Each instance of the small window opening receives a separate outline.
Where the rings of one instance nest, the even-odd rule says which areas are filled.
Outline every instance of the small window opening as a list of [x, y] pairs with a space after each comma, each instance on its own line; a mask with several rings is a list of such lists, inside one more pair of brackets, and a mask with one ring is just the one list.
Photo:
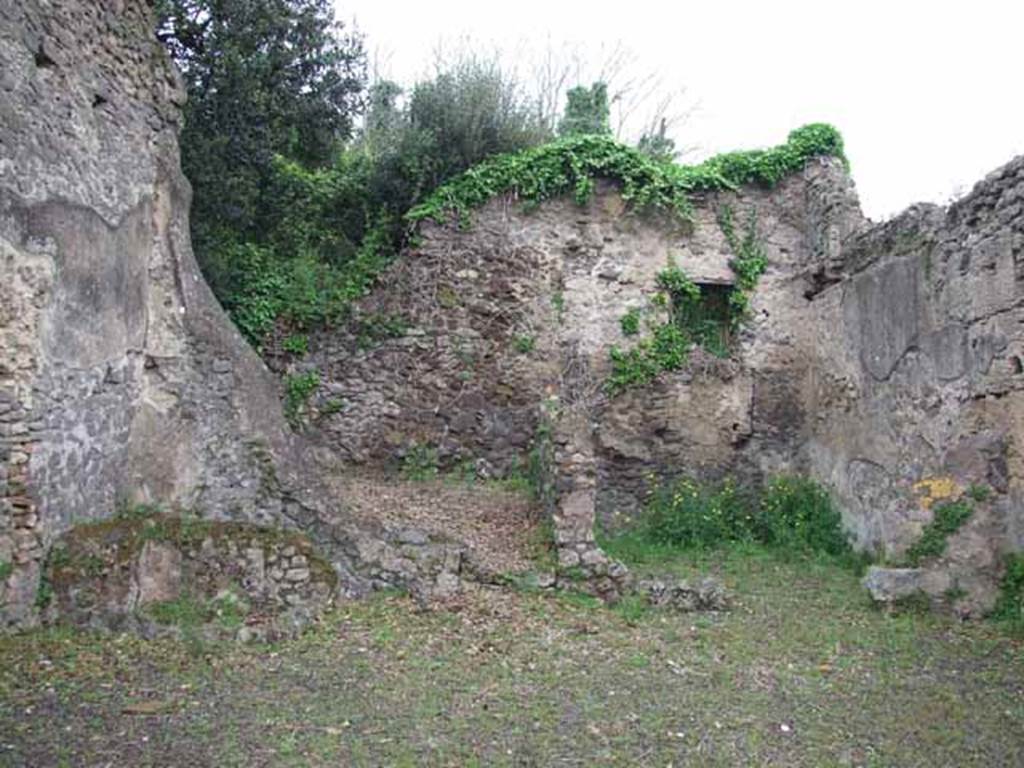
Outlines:
[[733, 330], [731, 298], [735, 288], [730, 284], [707, 283], [697, 283], [700, 293], [700, 301], [679, 301], [675, 296], [673, 302], [673, 316], [677, 324], [690, 335], [694, 342], [717, 356], [724, 357], [728, 355]]

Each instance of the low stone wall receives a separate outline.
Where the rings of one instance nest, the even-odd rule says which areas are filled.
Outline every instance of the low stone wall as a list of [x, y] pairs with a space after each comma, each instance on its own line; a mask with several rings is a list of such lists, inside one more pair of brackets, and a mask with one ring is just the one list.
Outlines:
[[306, 536], [242, 523], [208, 522], [197, 519], [156, 514], [109, 520], [75, 527], [59, 538], [49, 552], [39, 598], [46, 622], [115, 630], [129, 629], [150, 635], [166, 632], [197, 631], [250, 639], [274, 639], [301, 630], [332, 604], [338, 592], [338, 578], [333, 568]]

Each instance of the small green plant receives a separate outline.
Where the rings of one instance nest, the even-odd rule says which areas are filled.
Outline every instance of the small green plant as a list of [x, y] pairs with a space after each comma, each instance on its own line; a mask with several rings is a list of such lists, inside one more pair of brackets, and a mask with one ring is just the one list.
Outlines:
[[0, 560], [0, 582], [6, 581], [10, 577], [14, 570], [13, 562], [6, 560]]
[[1013, 634], [1024, 636], [1024, 553], [1017, 553], [1006, 556], [1004, 563], [1005, 570], [1001, 585], [999, 596], [990, 618], [1005, 625]]
[[620, 318], [620, 325], [623, 334], [627, 336], [633, 336], [638, 334], [640, 330], [641, 316], [640, 309], [632, 308]]
[[282, 343], [282, 347], [285, 351], [298, 356], [305, 355], [308, 351], [308, 336], [305, 334], [293, 334], [284, 339]]
[[672, 323], [665, 323], [656, 327], [651, 338], [642, 339], [633, 348], [624, 351], [613, 346], [610, 351], [612, 366], [612, 372], [605, 384], [606, 391], [613, 395], [631, 387], [646, 384], [658, 376], [661, 372], [677, 370], [683, 366], [688, 359], [691, 343], [689, 336], [680, 328]]
[[328, 398], [320, 408], [319, 411], [321, 417], [328, 417], [342, 411], [345, 406], [345, 401], [340, 398]]
[[983, 503], [989, 499], [992, 493], [992, 489], [987, 485], [976, 483], [972, 483], [967, 490], [967, 494], [974, 502]]
[[558, 323], [561, 324], [564, 320], [565, 310], [566, 308], [564, 296], [561, 291], [558, 291], [553, 294], [551, 299], [552, 305], [555, 310]]
[[620, 599], [613, 607], [613, 611], [619, 615], [628, 625], [635, 626], [641, 622], [644, 618], [651, 614], [651, 607], [647, 600], [644, 596], [636, 594], [627, 594]]
[[116, 519], [128, 521], [133, 520], [144, 520], [162, 513], [162, 507], [156, 504], [141, 502], [132, 502], [122, 499], [116, 505], [114, 515]]
[[182, 627], [196, 627], [208, 618], [209, 608], [190, 596], [182, 596], [176, 599], [151, 603], [145, 609], [146, 613], [155, 621], [160, 624]]
[[303, 373], [288, 375], [285, 379], [285, 394], [284, 413], [287, 420], [292, 427], [296, 429], [301, 428], [303, 416], [310, 398], [320, 384], [320, 377], [318, 371], [308, 371]]
[[824, 488], [809, 478], [794, 476], [780, 476], [771, 480], [761, 495], [755, 520], [755, 538], [768, 545], [791, 550], [804, 550], [820, 552], [835, 556], [848, 555], [851, 551], [851, 546], [842, 526], [841, 515]]
[[405, 479], [415, 481], [426, 481], [437, 477], [439, 470], [438, 452], [436, 448], [427, 444], [413, 443], [407, 450], [403, 457], [400, 472]]
[[521, 335], [516, 335], [513, 340], [513, 344], [517, 352], [521, 354], [528, 354], [534, 350], [535, 346], [535, 336], [523, 334]]
[[359, 318], [355, 323], [357, 342], [357, 346], [363, 350], [371, 348], [386, 339], [403, 337], [408, 328], [405, 319], [399, 315], [374, 313]]
[[919, 539], [906, 551], [905, 559], [908, 564], [916, 566], [925, 560], [941, 556], [945, 552], [948, 538], [959, 530], [973, 514], [973, 508], [967, 500], [962, 499], [955, 502], [942, 503], [935, 506], [933, 520], [925, 526]]

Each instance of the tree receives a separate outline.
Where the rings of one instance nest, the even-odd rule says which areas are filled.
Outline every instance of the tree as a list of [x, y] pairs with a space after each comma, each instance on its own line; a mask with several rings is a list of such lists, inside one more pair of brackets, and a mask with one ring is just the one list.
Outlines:
[[311, 169], [328, 163], [340, 142], [350, 137], [365, 96], [366, 69], [362, 38], [336, 23], [330, 0], [157, 0], [157, 37], [163, 41], [184, 75], [189, 95], [181, 141], [183, 171], [193, 184], [193, 238], [201, 265], [216, 290], [219, 275], [210, 274], [214, 261], [212, 251], [225, 242], [240, 242], [259, 233], [262, 205], [275, 156], [282, 156]]
[[597, 81], [589, 88], [578, 86], [568, 91], [566, 108], [558, 130], [561, 136], [589, 134], [611, 135], [610, 114], [607, 86], [605, 82]]

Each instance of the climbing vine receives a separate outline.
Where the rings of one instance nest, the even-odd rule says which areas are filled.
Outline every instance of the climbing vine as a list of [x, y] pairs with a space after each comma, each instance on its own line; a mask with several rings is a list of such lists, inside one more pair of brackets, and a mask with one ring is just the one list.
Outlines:
[[692, 210], [689, 194], [700, 191], [737, 190], [741, 185], [756, 183], [772, 187], [788, 174], [799, 170], [814, 156], [834, 156], [846, 163], [841, 135], [833, 126], [817, 122], [794, 130], [785, 144], [769, 149], [726, 153], [691, 166], [656, 161], [635, 148], [624, 145], [605, 135], [575, 135], [517, 153], [498, 156], [484, 162], [443, 185], [405, 215], [413, 223], [426, 219], [444, 223], [453, 215], [463, 225], [468, 224], [470, 210], [501, 194], [511, 193], [528, 203], [536, 203], [571, 192], [579, 204], [586, 203], [593, 195], [595, 178], [607, 178], [619, 181], [623, 198], [637, 208], [654, 208], [672, 211], [688, 220]]
[[[673, 261], [656, 275], [656, 282], [659, 292], [653, 295], [646, 315], [659, 314], [664, 320], [648, 323], [653, 334], [626, 351], [614, 346], [610, 351], [612, 372], [606, 383], [606, 390], [613, 395], [631, 387], [648, 383], [663, 371], [677, 370], [686, 364], [692, 345], [698, 345], [718, 357], [728, 356], [730, 335], [748, 316], [750, 297], [767, 266], [767, 252], [758, 235], [756, 215], [752, 209], [742, 236], [736, 234], [732, 209], [725, 205], [719, 212], [719, 225], [735, 257], [729, 263], [736, 276], [735, 287], [699, 286]], [[636, 335], [640, 330], [641, 311], [635, 308], [619, 319], [624, 335]]]

